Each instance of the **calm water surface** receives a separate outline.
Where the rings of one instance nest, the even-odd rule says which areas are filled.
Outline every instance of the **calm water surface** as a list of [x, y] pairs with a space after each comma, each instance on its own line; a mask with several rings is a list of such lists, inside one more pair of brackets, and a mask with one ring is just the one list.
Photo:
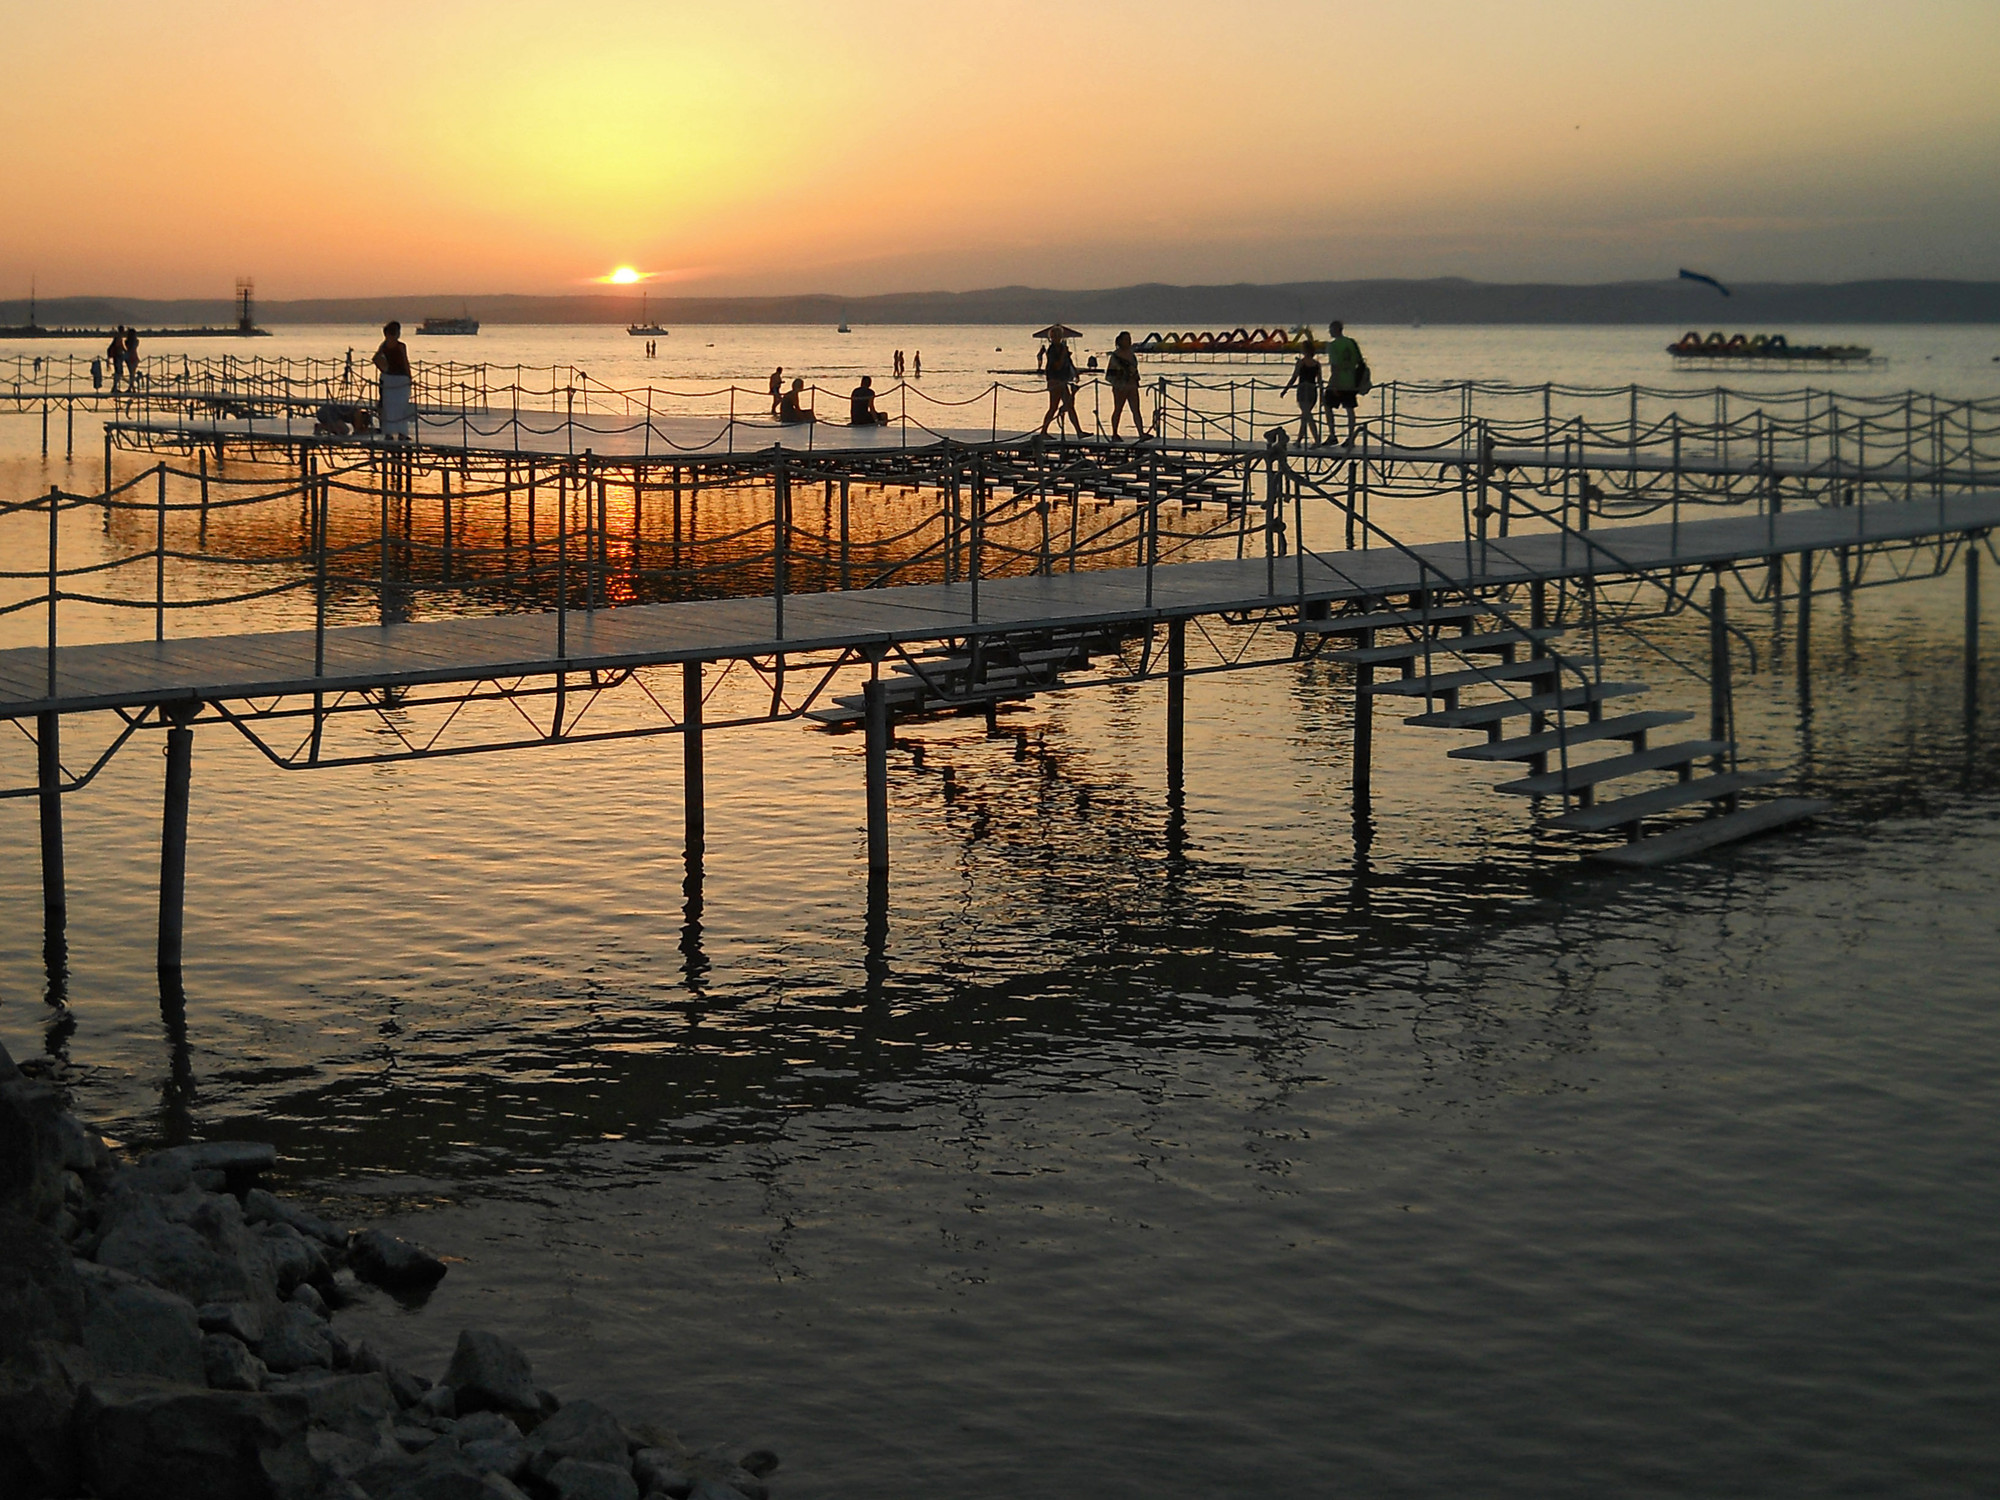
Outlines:
[[[0, 805], [0, 1036], [15, 1053], [56, 1052], [83, 1111], [131, 1142], [246, 1133], [280, 1142], [293, 1188], [465, 1258], [420, 1309], [369, 1295], [343, 1319], [433, 1373], [468, 1323], [520, 1338], [551, 1387], [784, 1453], [781, 1495], [1696, 1495], [1992, 1493], [2000, 1336], [2000, 1025], [1992, 976], [2000, 951], [2000, 735], [1964, 731], [1957, 576], [1819, 603], [1809, 713], [1790, 666], [1794, 620], [1760, 619], [1738, 706], [1748, 755], [1837, 800], [1821, 825], [1651, 876], [1599, 876], [1543, 842], [1491, 772], [1443, 758], [1450, 739], [1378, 718], [1375, 825], [1358, 837], [1347, 816], [1348, 684], [1313, 665], [1200, 679], [1189, 690], [1188, 806], [1177, 820], [1162, 795], [1157, 687], [1049, 697], [1008, 716], [1036, 739], [1025, 757], [972, 721], [916, 725], [930, 769], [894, 758], [895, 885], [885, 928], [870, 927], [862, 880], [860, 743], [783, 726], [713, 739], [709, 863], [697, 908], [682, 886], [678, 750], [671, 740], [313, 774], [280, 773], [216, 729], [197, 739], [185, 1025], [163, 1023], [150, 974], [160, 768], [155, 745], [126, 753], [68, 807], [73, 971], [65, 1010], [45, 1002], [32, 808]], [[1404, 330], [1421, 376], [1528, 363], [1556, 378], [1658, 379], [1628, 330]], [[1970, 373], [1992, 330], [1869, 330], [1908, 352], [1881, 379], [1920, 387], [1921, 353]], [[45, 483], [27, 418], [2, 418], [10, 496]], [[713, 330], [727, 373], [755, 374], [784, 331]], [[929, 330], [897, 343], [969, 370], [990, 330]], [[477, 352], [524, 360], [603, 333], [524, 329]], [[1689, 708], [1701, 693], [1627, 662]]]

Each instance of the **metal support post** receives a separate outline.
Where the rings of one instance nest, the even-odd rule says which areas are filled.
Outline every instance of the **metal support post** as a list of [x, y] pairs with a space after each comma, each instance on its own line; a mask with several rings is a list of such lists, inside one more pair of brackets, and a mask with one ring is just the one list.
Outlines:
[[886, 881], [889, 867], [887, 760], [890, 737], [890, 717], [886, 682], [878, 676], [870, 678], [864, 689], [866, 746], [865, 750], [867, 857], [870, 881]]
[[51, 969], [59, 967], [64, 950], [66, 926], [66, 887], [62, 817], [60, 745], [60, 715], [50, 710], [37, 716], [37, 746], [41, 863], [44, 906], [44, 952]]
[[1167, 786], [1170, 801], [1178, 802], [1182, 796], [1184, 781], [1184, 718], [1186, 673], [1185, 646], [1186, 621], [1177, 617], [1168, 622], [1166, 729], [1166, 764]]
[[682, 717], [684, 773], [684, 838], [686, 859], [691, 869], [699, 865], [705, 850], [705, 793], [703, 748], [703, 711], [704, 707], [703, 662], [692, 661], [683, 663], [683, 694]]
[[1978, 660], [1980, 609], [1979, 584], [1979, 540], [1971, 537], [1967, 542], [1965, 577], [1965, 606], [1964, 689], [1965, 714], [1969, 731], [1976, 723], [1977, 716]]
[[180, 995], [182, 971], [187, 839], [193, 731], [188, 724], [199, 705], [170, 710], [172, 725], [167, 734], [165, 785], [162, 833], [157, 968], [163, 997]]
[[1802, 696], [1809, 691], [1813, 559], [1810, 550], [1800, 553], [1798, 565], [1799, 619], [1796, 644], [1799, 685]]
[[[1355, 696], [1353, 746], [1353, 813], [1357, 823], [1366, 820], [1371, 802], [1372, 723], [1373, 695], [1371, 691], [1374, 667], [1363, 661], [1355, 666]], [[1366, 651], [1374, 645], [1374, 632], [1366, 629], [1357, 635], [1357, 650]]]
[[[1709, 621], [1710, 667], [1710, 740], [1726, 743], [1732, 739], [1731, 720], [1731, 666], [1727, 627], [1727, 592], [1719, 585], [1711, 589]], [[1711, 768], [1718, 773], [1724, 770], [1730, 752], [1718, 750], [1712, 758]]]

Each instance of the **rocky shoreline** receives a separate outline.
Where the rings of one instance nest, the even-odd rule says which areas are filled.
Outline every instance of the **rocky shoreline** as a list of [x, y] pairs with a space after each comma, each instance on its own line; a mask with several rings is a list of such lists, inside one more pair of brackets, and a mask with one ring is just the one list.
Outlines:
[[525, 1353], [489, 1332], [462, 1331], [449, 1365], [436, 1382], [394, 1365], [364, 1341], [343, 1338], [333, 1316], [363, 1282], [404, 1293], [434, 1286], [449, 1267], [430, 1251], [374, 1228], [343, 1230], [255, 1184], [277, 1159], [269, 1144], [216, 1141], [165, 1149], [128, 1163], [65, 1108], [55, 1086], [27, 1077], [0, 1047], [0, 1495], [10, 1500], [666, 1500], [767, 1500], [776, 1454], [718, 1446], [695, 1452], [664, 1426], [624, 1420], [588, 1400], [565, 1402], [537, 1385]]

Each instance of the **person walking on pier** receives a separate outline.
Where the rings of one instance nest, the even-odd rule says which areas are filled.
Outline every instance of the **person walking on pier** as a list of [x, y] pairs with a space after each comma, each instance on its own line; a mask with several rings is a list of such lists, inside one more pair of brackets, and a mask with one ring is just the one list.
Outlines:
[[1061, 420], [1065, 415], [1081, 439], [1085, 434], [1075, 406], [1077, 375], [1075, 363], [1065, 340], [1059, 337], [1049, 339], [1043, 372], [1049, 395], [1049, 404], [1041, 425], [1040, 434], [1046, 437], [1051, 421], [1056, 422], [1059, 438], [1062, 430]]
[[920, 380], [922, 376], [922, 369], [921, 350], [915, 352], [913, 364], [913, 377]]
[[1295, 390], [1300, 413], [1297, 441], [1303, 447], [1309, 440], [1316, 445], [1322, 441], [1318, 414], [1323, 376], [1314, 341], [1308, 335], [1291, 376], [1281, 394]]
[[1347, 433], [1344, 446], [1352, 447], [1355, 434], [1359, 396], [1367, 393], [1372, 383], [1365, 360], [1357, 342], [1344, 334], [1344, 324], [1337, 319], [1329, 324], [1331, 339], [1327, 349], [1328, 377], [1324, 399], [1327, 410], [1327, 437], [1332, 438], [1336, 411], [1344, 408], [1347, 413]]
[[409, 438], [413, 414], [412, 397], [412, 370], [407, 347], [400, 339], [400, 322], [392, 319], [383, 327], [384, 337], [371, 361], [379, 374], [379, 400], [382, 432], [385, 437]]
[[783, 367], [780, 365], [774, 369], [769, 379], [768, 386], [771, 413], [775, 416], [779, 414], [783, 395]]
[[140, 379], [139, 335], [136, 328], [128, 327], [125, 332], [124, 341], [127, 387], [128, 393], [135, 391]]
[[106, 356], [110, 361], [112, 377], [112, 393], [116, 395], [120, 391], [124, 367], [123, 325], [118, 325], [106, 349]]
[[1121, 416], [1128, 405], [1131, 409], [1135, 441], [1143, 441], [1146, 436], [1146, 424], [1142, 414], [1140, 402], [1141, 377], [1130, 331], [1121, 331], [1116, 337], [1114, 349], [1108, 358], [1106, 368], [1107, 382], [1114, 398], [1114, 409], [1111, 421], [1111, 438], [1117, 441]]

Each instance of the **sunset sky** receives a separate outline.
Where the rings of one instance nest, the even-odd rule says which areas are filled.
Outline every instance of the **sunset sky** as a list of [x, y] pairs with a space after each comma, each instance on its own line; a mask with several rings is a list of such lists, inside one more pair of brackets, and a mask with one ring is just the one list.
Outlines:
[[2000, 277], [2000, 10], [1995, 0], [1673, 0], [1381, 0], [1157, 0], [1154, 4], [924, 1], [821, 6], [410, 0], [319, 6], [223, 0], [0, 0], [8, 61], [0, 105], [0, 296], [90, 294], [221, 296], [245, 273], [268, 299], [407, 291], [559, 292], [629, 263], [678, 292], [872, 291], [1430, 275], [1569, 281], [1668, 276], [1685, 263], [1741, 280], [1899, 275]]

